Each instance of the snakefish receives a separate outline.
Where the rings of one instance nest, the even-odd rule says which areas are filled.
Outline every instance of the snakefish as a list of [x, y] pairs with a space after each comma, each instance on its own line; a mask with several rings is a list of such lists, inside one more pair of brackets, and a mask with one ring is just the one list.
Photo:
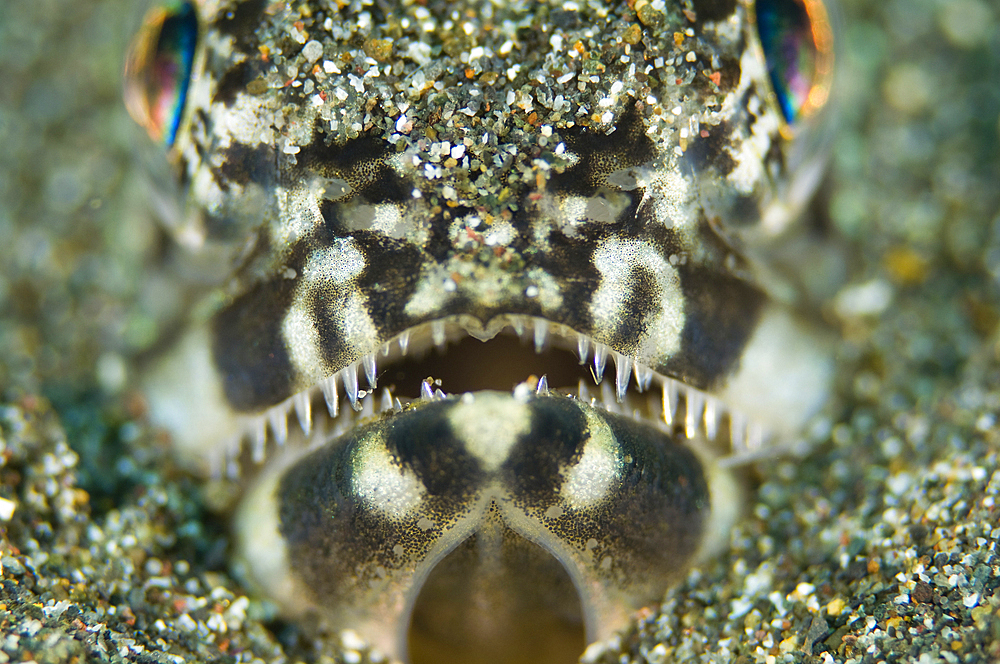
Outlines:
[[827, 399], [832, 377], [831, 351], [823, 333], [800, 312], [793, 285], [767, 261], [772, 248], [802, 229], [796, 221], [822, 175], [830, 127], [834, 53], [831, 15], [820, 0], [662, 0], [526, 2], [343, 0], [171, 0], [151, 9], [128, 57], [125, 88], [128, 108], [165, 152], [180, 201], [165, 223], [187, 261], [179, 276], [198, 297], [143, 381], [153, 421], [169, 431], [179, 459], [199, 473], [238, 476], [248, 485], [235, 521], [239, 555], [251, 580], [290, 616], [312, 613], [339, 630], [350, 628], [392, 660], [419, 662], [575, 662], [587, 643], [610, 636], [699, 560], [724, 546], [743, 499], [733, 465], [769, 454], [794, 439]]

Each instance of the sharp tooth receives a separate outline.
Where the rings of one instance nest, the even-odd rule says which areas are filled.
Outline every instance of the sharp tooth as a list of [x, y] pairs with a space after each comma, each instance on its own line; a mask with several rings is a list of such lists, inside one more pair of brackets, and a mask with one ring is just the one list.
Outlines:
[[734, 451], [741, 452], [745, 450], [746, 437], [746, 430], [747, 424], [745, 416], [737, 412], [730, 412], [729, 418], [730, 420], [730, 430], [731, 446]]
[[589, 390], [589, 387], [585, 381], [586, 380], [581, 379], [578, 384], [578, 398], [580, 401], [589, 405], [593, 402], [593, 398]]
[[381, 348], [381, 352], [384, 357], [386, 357], [389, 355], [391, 348], [391, 343], [386, 342]]
[[399, 335], [398, 342], [402, 356], [407, 356], [408, 347], [410, 339], [410, 331], [408, 330]]
[[549, 388], [547, 379], [547, 375], [543, 375], [538, 381], [536, 388], [536, 394], [540, 396], [549, 396]]
[[577, 347], [580, 365], [585, 365], [589, 357], [589, 339], [583, 335], [578, 335], [578, 342]]
[[620, 404], [624, 400], [627, 390], [631, 372], [632, 361], [631, 358], [624, 356], [618, 353], [613, 353], [613, 358], [616, 365], [616, 394], [617, 400]]
[[605, 369], [608, 351], [607, 345], [599, 344], [595, 344], [593, 364], [595, 381], [598, 385], [601, 383]]
[[601, 401], [604, 408], [610, 412], [618, 412], [618, 406], [609, 381], [601, 384]]
[[672, 379], [668, 378], [663, 382], [662, 393], [662, 399], [663, 417], [665, 424], [669, 427], [673, 426], [675, 410], [678, 404], [678, 398], [677, 383]]
[[686, 397], [685, 435], [690, 439], [697, 435], [697, 428], [704, 404], [704, 395], [692, 389], [688, 389]]
[[218, 465], [224, 464], [226, 477], [230, 479], [237, 479], [239, 476], [239, 457], [242, 446], [242, 440], [241, 436], [234, 436], [224, 444], [215, 464]]
[[644, 367], [638, 362], [634, 362], [633, 366], [636, 384], [639, 392], [645, 392], [651, 384], [653, 376], [653, 372], [649, 367]]
[[374, 414], [374, 398], [373, 393], [369, 391], [360, 401], [361, 407], [359, 415], [362, 417], [372, 417]]
[[443, 400], [447, 398], [447, 395], [440, 388], [436, 388], [434, 392], [434, 398], [438, 399], [439, 400]]
[[715, 399], [711, 397], [706, 397], [703, 416], [705, 432], [707, 440], [714, 441], [718, 433], [719, 417], [719, 402]]
[[432, 400], [434, 395], [432, 390], [431, 383], [429, 380], [422, 381], [420, 390], [421, 392], [421, 400]]
[[384, 388], [381, 394], [381, 398], [380, 411], [387, 411], [393, 409], [394, 404], [392, 396], [389, 388]]
[[523, 336], [525, 329], [524, 321], [520, 317], [514, 316], [510, 321], [511, 326], [515, 333], [519, 338]]
[[358, 402], [358, 393], [359, 389], [355, 363], [343, 368], [340, 372], [345, 391], [345, 394], [354, 410], [357, 411], [361, 408]]
[[230, 438], [230, 439], [225, 446], [225, 453], [228, 464], [231, 461], [238, 463], [243, 450], [243, 446], [244, 440], [242, 436], [237, 435]]
[[399, 398], [398, 397], [394, 399], [394, 401], [393, 408], [394, 412], [398, 412], [402, 411], [403, 407], [401, 402]]
[[328, 410], [330, 417], [336, 418], [339, 411], [339, 395], [336, 382], [337, 373], [323, 380], [320, 384]]
[[363, 357], [362, 362], [369, 387], [373, 389], [377, 387], [377, 367], [375, 355], [367, 355]]
[[251, 459], [256, 464], [262, 463], [264, 459], [266, 442], [266, 432], [265, 425], [267, 420], [263, 417], [258, 417], [253, 423], [251, 437]]
[[268, 420], [277, 445], [282, 446], [286, 442], [288, 434], [287, 423], [287, 409], [283, 406], [278, 406], [271, 409], [268, 413]]
[[431, 332], [433, 344], [439, 349], [443, 349], [446, 341], [445, 321], [437, 320], [431, 323]]
[[347, 431], [353, 424], [353, 411], [345, 411], [343, 415], [335, 421], [332, 431], [330, 435], [334, 438], [338, 437]]
[[297, 393], [293, 398], [293, 404], [301, 429], [307, 438], [311, 431], [311, 402], [308, 390]]
[[536, 353], [541, 353], [547, 347], [547, 343], [549, 328], [549, 322], [543, 319], [536, 319], [534, 329], [534, 344]]

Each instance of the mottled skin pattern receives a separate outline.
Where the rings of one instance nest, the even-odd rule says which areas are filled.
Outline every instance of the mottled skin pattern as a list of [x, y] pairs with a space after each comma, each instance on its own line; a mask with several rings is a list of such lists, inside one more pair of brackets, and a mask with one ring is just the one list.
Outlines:
[[[669, 3], [661, 12], [644, 5], [645, 23], [626, 5], [586, 4], [574, 13], [535, 4], [497, 6], [483, 19], [462, 4], [336, 6], [326, 3], [271, 4], [251, 0], [201, 3], [203, 36], [182, 130], [171, 154], [194, 209], [176, 228], [186, 242], [230, 256], [233, 268], [221, 305], [196, 345], [211, 344], [212, 375], [200, 401], [226, 411], [226, 426], [286, 401], [422, 323], [459, 316], [465, 328], [488, 337], [512, 314], [555, 322], [660, 374], [716, 394], [745, 412], [769, 401], [773, 376], [740, 376], [741, 356], [764, 319], [773, 315], [749, 258], [786, 224], [816, 166], [799, 156], [773, 100], [746, 5], [732, 1]], [[756, 417], [779, 429], [813, 410], [825, 388], [808, 385]], [[823, 362], [806, 353], [779, 360], [815, 375]], [[202, 448], [222, 431], [210, 426], [191, 446]]]
[[[707, 474], [697, 453], [656, 427], [585, 405], [576, 399], [486, 392], [433, 402], [375, 422], [358, 426], [337, 443], [323, 446], [266, 479], [240, 511], [241, 547], [255, 567], [255, 577], [272, 596], [298, 612], [315, 606], [336, 625], [350, 625], [390, 655], [403, 656], [414, 595], [406, 589], [423, 587], [438, 602], [459, 602], [450, 595], [486, 593], [496, 598], [488, 608], [490, 619], [503, 622], [508, 603], [521, 603], [514, 618], [527, 623], [545, 618], [534, 597], [518, 588], [542, 589], [570, 615], [581, 604], [588, 639], [606, 638], [625, 624], [631, 612], [661, 597], [664, 587], [682, 577], [713, 524], [713, 503], [732, 489], [721, 479]], [[475, 585], [475, 574], [451, 574], [466, 579], [457, 589], [425, 581], [443, 557], [472, 539], [474, 566], [489, 583], [485, 591]], [[581, 597], [577, 599], [553, 583], [566, 575], [550, 569], [549, 561], [563, 564]], [[459, 640], [419, 613], [415, 620], [432, 623], [422, 630], [441, 641]], [[491, 554], [518, 558], [501, 566], [482, 561]], [[435, 455], [427, 454], [427, 440], [434, 440]], [[507, 638], [517, 638], [524, 630], [513, 628]]]
[[[311, 400], [322, 391], [333, 415], [342, 395], [355, 404], [359, 388], [375, 387], [375, 357], [404, 355], [411, 335], [428, 345], [466, 334], [488, 340], [506, 326], [533, 329], [536, 343], [581, 348], [599, 373], [615, 365], [619, 402], [634, 370], [637, 385], [662, 389], [668, 431], [679, 391], [688, 410], [686, 438], [722, 436], [738, 455], [745, 440], [744, 417], [779, 434], [796, 431], [825, 400], [830, 360], [808, 327], [774, 296], [776, 281], [761, 261], [770, 243], [786, 232], [820, 173], [823, 117], [793, 128], [786, 125], [774, 99], [748, 1], [725, 0], [601, 3], [375, 3], [323, 1], [204, 0], [198, 4], [202, 33], [183, 122], [170, 156], [190, 206], [172, 225], [179, 241], [211, 257], [226, 277], [146, 382], [154, 418], [173, 431], [181, 456], [200, 467], [238, 453], [243, 437], [255, 437], [258, 455], [268, 434], [283, 443], [293, 408], [308, 432]], [[710, 420], [726, 412], [729, 426], [723, 436]]]

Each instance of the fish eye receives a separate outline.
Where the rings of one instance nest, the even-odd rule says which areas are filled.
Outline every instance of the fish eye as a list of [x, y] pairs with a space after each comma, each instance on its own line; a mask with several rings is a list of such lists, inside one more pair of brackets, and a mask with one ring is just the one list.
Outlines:
[[768, 74], [779, 106], [786, 122], [792, 125], [818, 112], [828, 99], [832, 76], [834, 55], [832, 26], [826, 8], [821, 0], [756, 0], [756, 22], [758, 34], [767, 63]]
[[185, 104], [190, 84], [199, 29], [196, 9], [190, 0], [164, 3], [150, 10], [145, 17], [142, 27], [134, 39], [130, 48], [125, 70], [125, 99], [128, 109], [134, 120], [145, 128], [153, 140], [161, 143], [168, 148], [173, 146], [184, 115]]

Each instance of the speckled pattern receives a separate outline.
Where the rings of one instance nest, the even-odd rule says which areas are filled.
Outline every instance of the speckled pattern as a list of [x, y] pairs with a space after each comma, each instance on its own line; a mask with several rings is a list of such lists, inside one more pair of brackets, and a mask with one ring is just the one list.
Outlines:
[[[732, 2], [690, 0], [657, 10], [648, 4], [590, 2], [570, 12], [556, 4], [500, 2], [477, 14], [478, 3], [351, 4], [332, 11], [325, 2], [279, 5], [245, 0], [199, 2], [204, 45], [170, 160], [192, 213], [166, 222], [196, 264], [210, 261], [215, 270], [177, 270], [177, 282], [220, 283], [203, 315], [184, 316], [182, 337], [142, 380], [153, 421], [171, 432], [179, 454], [205, 466], [236, 455], [244, 438], [261, 454], [265, 436], [283, 443], [292, 409], [302, 412], [322, 394], [334, 419], [339, 395], [364, 411], [364, 401], [417, 396], [398, 383], [387, 386], [386, 373], [431, 337], [441, 348], [466, 336], [489, 340], [507, 326], [534, 336], [536, 348], [570, 347], [594, 363], [596, 376], [614, 365], [618, 400], [628, 395], [631, 372], [654, 390], [681, 391], [693, 417], [701, 398], [733, 424], [712, 425], [739, 455], [757, 427], [776, 433], [798, 430], [827, 398], [831, 372], [827, 348], [808, 325], [786, 309], [757, 257], [790, 235], [789, 222], [817, 181], [830, 114], [820, 113], [790, 129], [762, 95], [771, 90], [753, 29], [752, 8]], [[143, 79], [135, 66], [128, 91]], [[551, 386], [576, 389], [576, 379]]]
[[[846, 285], [810, 284], [828, 319], [841, 333], [839, 387], [827, 441], [805, 459], [762, 465], [751, 511], [722, 559], [698, 571], [617, 643], [587, 653], [592, 662], [988, 662], [1000, 659], [1000, 505], [1000, 427], [1000, 304], [1000, 191], [1000, 10], [981, 0], [861, 2], [844, 2], [849, 79], [843, 132], [835, 147], [833, 175], [819, 205], [847, 248]], [[350, 634], [320, 640], [309, 625], [290, 626], [271, 621], [270, 607], [247, 595], [227, 572], [225, 526], [202, 506], [223, 498], [173, 468], [154, 433], [143, 425], [141, 401], [124, 389], [136, 356], [150, 347], [177, 294], [142, 268], [163, 250], [151, 213], [155, 200], [143, 176], [142, 139], [119, 106], [119, 80], [124, 41], [140, 15], [122, 2], [8, 1], [0, 9], [0, 255], [0, 385], [6, 405], [0, 407], [0, 660], [50, 662], [89, 658], [96, 661], [365, 661]]]

